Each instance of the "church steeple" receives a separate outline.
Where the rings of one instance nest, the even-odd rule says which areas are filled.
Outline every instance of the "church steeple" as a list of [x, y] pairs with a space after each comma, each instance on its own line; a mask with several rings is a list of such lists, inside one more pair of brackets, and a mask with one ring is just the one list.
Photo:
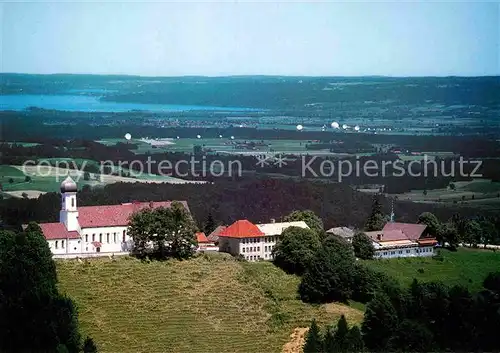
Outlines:
[[79, 227], [78, 218], [77, 202], [76, 201], [77, 185], [69, 175], [61, 184], [60, 188], [61, 192], [61, 199], [60, 222], [64, 223], [68, 231], [77, 231]]
[[391, 207], [390, 222], [393, 223], [394, 221], [395, 214], [394, 213], [394, 199], [391, 199]]

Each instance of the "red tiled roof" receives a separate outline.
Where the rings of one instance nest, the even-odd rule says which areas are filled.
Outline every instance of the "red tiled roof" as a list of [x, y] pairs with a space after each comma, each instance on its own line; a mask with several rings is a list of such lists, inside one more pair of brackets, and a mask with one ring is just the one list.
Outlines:
[[219, 233], [219, 237], [245, 238], [252, 237], [265, 236], [265, 234], [255, 225], [247, 220], [238, 220]]
[[217, 227], [213, 232], [209, 234], [207, 238], [211, 241], [218, 241], [220, 233], [228, 227], [221, 225]]
[[209, 241], [205, 235], [205, 233], [203, 232], [197, 232], [196, 234], [196, 238], [198, 243], [209, 243]]
[[[134, 213], [148, 207], [154, 208], [163, 207], [170, 208], [173, 201], [163, 201], [161, 202], [151, 202], [129, 203], [118, 205], [90, 206], [78, 207], [79, 214], [78, 219], [81, 228], [105, 227], [116, 226], [128, 226], [129, 217]], [[179, 201], [186, 209], [189, 212], [188, 204], [184, 201]]]
[[431, 245], [435, 245], [437, 244], [437, 240], [434, 238], [422, 238], [422, 239], [417, 241], [419, 245], [426, 246]]
[[[366, 236], [367, 235], [373, 240], [379, 242], [390, 241], [409, 240], [409, 238], [400, 230], [381, 230], [383, 231], [379, 231], [365, 232]], [[378, 239], [378, 235], [381, 235], [380, 239]]]
[[44, 235], [47, 240], [62, 239], [79, 239], [80, 237], [77, 231], [68, 231], [63, 223], [56, 222], [58, 223], [43, 223], [39, 224], [40, 228], [41, 228]]
[[398, 230], [404, 233], [408, 239], [415, 241], [419, 239], [422, 235], [427, 226], [424, 224], [398, 223], [400, 222], [387, 222], [383, 229], [384, 234], [384, 238], [387, 231], [393, 231]]

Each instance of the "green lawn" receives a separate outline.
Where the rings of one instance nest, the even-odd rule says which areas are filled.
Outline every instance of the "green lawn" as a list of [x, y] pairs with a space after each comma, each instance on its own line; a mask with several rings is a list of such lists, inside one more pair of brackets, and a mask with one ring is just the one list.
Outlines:
[[295, 328], [308, 326], [312, 318], [317, 318], [322, 325], [336, 321], [343, 312], [351, 323], [359, 323], [362, 318], [362, 311], [339, 304], [331, 304], [315, 306], [302, 303], [297, 297], [298, 277], [286, 274], [270, 263], [251, 263], [239, 262], [223, 254], [213, 254], [181, 262], [177, 261], [142, 263], [134, 258], [120, 258], [115, 261], [108, 259], [92, 259], [88, 264], [75, 261], [57, 261], [60, 289], [72, 297], [78, 305], [80, 322], [83, 332], [92, 336], [99, 347], [99, 352], [129, 352], [133, 353], [178, 352], [256, 352], [280, 352]]
[[[385, 273], [395, 278], [405, 285], [409, 285], [415, 277], [420, 281], [441, 281], [449, 285], [453, 285], [458, 284], [466, 286], [475, 291], [480, 289], [484, 279], [489, 272], [500, 270], [500, 252], [494, 252], [487, 250], [461, 248], [454, 252], [446, 250], [440, 250], [444, 260], [442, 261], [432, 258], [412, 258], [390, 259], [374, 260], [364, 261], [368, 266]], [[423, 273], [418, 272], [419, 269], [424, 269]]]

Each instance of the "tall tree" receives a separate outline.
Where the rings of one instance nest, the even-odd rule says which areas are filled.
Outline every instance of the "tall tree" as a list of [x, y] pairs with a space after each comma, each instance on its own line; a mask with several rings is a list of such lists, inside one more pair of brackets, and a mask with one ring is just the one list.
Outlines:
[[354, 250], [355, 256], [361, 259], [367, 260], [372, 259], [375, 253], [375, 248], [374, 250], [373, 242], [370, 237], [369, 237], [363, 232], [357, 232], [353, 238], [352, 245]]
[[430, 235], [434, 237], [439, 237], [440, 230], [441, 226], [440, 222], [434, 214], [430, 212], [423, 212], [418, 218], [418, 223], [427, 225], [427, 230]]
[[471, 244], [476, 247], [481, 240], [482, 230], [480, 225], [477, 221], [473, 220], [470, 220], [465, 223], [463, 230], [463, 235], [462, 235], [464, 243], [465, 242]]
[[313, 319], [310, 327], [308, 331], [303, 349], [303, 353], [322, 353], [323, 342], [319, 328], [315, 320]]
[[347, 337], [349, 330], [348, 326], [347, 321], [344, 315], [341, 315], [341, 316], [337, 323], [336, 330], [334, 335], [336, 350], [336, 352], [348, 352], [349, 350], [347, 339]]
[[396, 312], [387, 295], [379, 292], [372, 301], [370, 301], [366, 307], [364, 318], [362, 325], [362, 330], [365, 344], [367, 348], [373, 351], [383, 351], [387, 349], [389, 341], [394, 331], [398, 325], [398, 318]]
[[304, 301], [317, 303], [335, 301], [346, 302], [352, 296], [352, 286], [354, 270], [354, 263], [355, 259], [352, 249], [349, 244], [339, 237], [335, 236], [330, 236], [325, 241], [322, 248], [317, 251], [303, 275], [299, 288], [299, 294]]
[[31, 222], [24, 232], [18, 234], [10, 232], [0, 231], [0, 352], [34, 352], [57, 351], [58, 347], [65, 349], [70, 353], [77, 353], [80, 348], [80, 335], [78, 329], [76, 310], [71, 300], [59, 294], [57, 288], [57, 279], [55, 267], [51, 252], [39, 226]]
[[323, 225], [323, 221], [313, 211], [309, 210], [303, 210], [301, 211], [297, 210], [284, 217], [284, 222], [299, 221], [304, 221], [309, 227], [311, 229], [319, 234], [322, 234], [324, 229]]
[[301, 275], [305, 270], [321, 245], [319, 237], [317, 233], [311, 230], [297, 227], [287, 227], [282, 233], [279, 240], [273, 250], [274, 264], [281, 268], [288, 273]]
[[[193, 246], [195, 242], [194, 236], [196, 229], [192, 218], [181, 203], [173, 202], [170, 208], [166, 208], [162, 207], [153, 209], [149, 208], [145, 209], [133, 214], [129, 222], [129, 233], [134, 241], [134, 251], [139, 257], [151, 256], [163, 259], [171, 257], [181, 259], [187, 258], [193, 255]], [[149, 244], [154, 244], [152, 249]]]
[[209, 212], [208, 215], [207, 219], [204, 226], [204, 231], [207, 236], [215, 230], [216, 226], [216, 225], [211, 212]]
[[336, 348], [335, 337], [335, 328], [332, 324], [332, 326], [327, 326], [323, 341], [323, 349], [324, 353], [332, 353], [336, 352], [337, 346]]
[[384, 226], [386, 222], [386, 217], [382, 211], [382, 206], [378, 198], [378, 197], [375, 196], [373, 200], [372, 209], [370, 216], [369, 216], [365, 225], [365, 230], [368, 231], [376, 231], [381, 230]]
[[346, 338], [348, 347], [348, 352], [354, 352], [358, 353], [364, 351], [364, 345], [363, 338], [361, 332], [361, 331], [358, 326], [353, 326], [349, 331]]

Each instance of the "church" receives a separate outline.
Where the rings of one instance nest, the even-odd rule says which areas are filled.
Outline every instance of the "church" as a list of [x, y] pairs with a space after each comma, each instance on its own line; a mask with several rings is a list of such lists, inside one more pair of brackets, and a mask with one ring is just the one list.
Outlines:
[[[146, 208], [170, 207], [173, 201], [149, 202], [136, 202], [114, 205], [92, 206], [78, 207], [76, 198], [77, 190], [77, 184], [68, 176], [61, 184], [61, 207], [59, 215], [59, 222], [51, 223], [41, 223], [40, 226], [55, 258], [69, 258], [128, 254], [133, 246], [133, 241], [128, 234], [128, 221], [132, 214]], [[185, 208], [189, 212], [188, 204], [184, 201], [179, 201]]]

